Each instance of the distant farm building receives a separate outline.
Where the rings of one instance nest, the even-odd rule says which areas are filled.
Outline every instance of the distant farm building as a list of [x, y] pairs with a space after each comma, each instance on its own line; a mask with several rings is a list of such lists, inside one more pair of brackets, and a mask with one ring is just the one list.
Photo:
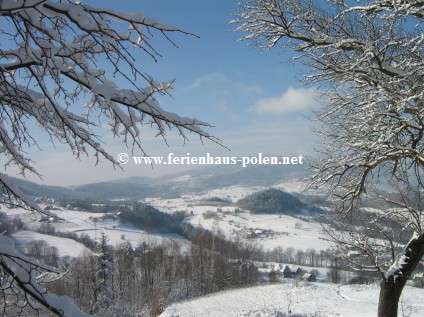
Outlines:
[[310, 273], [304, 273], [306, 274], [302, 275], [301, 279], [304, 281], [311, 282], [316, 282], [317, 280], [315, 275]]
[[283, 275], [283, 277], [287, 278], [291, 278], [294, 277], [294, 274], [291, 269], [288, 265], [284, 265], [284, 264], [279, 263], [274, 266], [273, 270], [275, 273]]

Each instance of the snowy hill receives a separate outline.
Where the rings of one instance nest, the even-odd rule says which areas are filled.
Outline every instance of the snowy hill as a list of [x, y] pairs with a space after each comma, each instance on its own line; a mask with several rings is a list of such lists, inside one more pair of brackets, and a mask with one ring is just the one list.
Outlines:
[[256, 214], [297, 214], [302, 212], [302, 210], [308, 207], [304, 204], [297, 198], [290, 194], [275, 188], [271, 188], [266, 190], [255, 193], [248, 196], [237, 201], [237, 206], [247, 209]]
[[[334, 256], [326, 250], [331, 246], [314, 213], [304, 212], [304, 206], [311, 206], [311, 202], [304, 202], [305, 196], [296, 194], [298, 181], [278, 182], [278, 188], [292, 189], [292, 194], [284, 193], [276, 189], [268, 190], [263, 186], [230, 186], [187, 193], [174, 198], [163, 198], [160, 192], [151, 194], [142, 201], [160, 210], [165, 220], [181, 213], [183, 221], [193, 227], [201, 227], [228, 239], [263, 250], [270, 258], [252, 259], [259, 273], [257, 278], [259, 282], [271, 281], [269, 274], [273, 266], [278, 263], [284, 263], [283, 256], [288, 259], [286, 263], [302, 265], [303, 269], [320, 271], [318, 281], [330, 281], [328, 261], [333, 261]], [[172, 304], [162, 313], [161, 317], [206, 316], [253, 316], [257, 317], [274, 316], [320, 317], [329, 316], [375, 316], [378, 302], [378, 285], [347, 286], [335, 284], [294, 282], [291, 278], [289, 282], [241, 289], [217, 293], [187, 301]], [[101, 202], [83, 201], [89, 205], [104, 208], [89, 212], [75, 205], [60, 205], [52, 199], [42, 198], [40, 206], [44, 208], [48, 206], [62, 219], [51, 218], [46, 219], [37, 213], [33, 213], [20, 208], [5, 207], [1, 210], [10, 218], [19, 217], [26, 226], [12, 235], [18, 243], [24, 246], [35, 240], [45, 240], [48, 246], [56, 247], [60, 256], [76, 257], [88, 249], [77, 239], [70, 239], [32, 231], [39, 229], [43, 225], [56, 231], [80, 237], [85, 235], [97, 241], [102, 230], [109, 239], [109, 244], [116, 246], [128, 241], [133, 248], [142, 243], [153, 246], [164, 245], [175, 246], [175, 250], [181, 250], [181, 255], [191, 255], [194, 260], [197, 256], [194, 241], [176, 234], [162, 233], [144, 228], [148, 221], [153, 219], [149, 213], [140, 221], [144, 225], [137, 228], [133, 217], [122, 218], [126, 207], [131, 217], [135, 207], [128, 208], [129, 203], [121, 201], [109, 202]], [[424, 290], [408, 287], [399, 307], [412, 316], [424, 316]], [[273, 209], [285, 206], [284, 213], [251, 213], [245, 205], [237, 205], [238, 201], [255, 201], [252, 197], [262, 199], [261, 193], [276, 193], [277, 200], [274, 204], [264, 206]], [[182, 186], [192, 181], [190, 175], [182, 175], [167, 182]], [[237, 272], [242, 270], [243, 264], [239, 265], [236, 257], [231, 253], [226, 264]], [[311, 260], [310, 255], [321, 256], [321, 265]], [[273, 203], [273, 198], [265, 195], [264, 202]], [[192, 292], [192, 297], [207, 293]], [[147, 179], [140, 179], [141, 186], [145, 185]], [[228, 287], [240, 287], [241, 284], [234, 284]], [[207, 235], [198, 241], [207, 241]], [[282, 276], [277, 276], [276, 280], [284, 280]], [[187, 298], [184, 292], [179, 298]], [[200, 275], [194, 275], [193, 281], [198, 282], [195, 278]], [[125, 181], [138, 181], [132, 178]]]
[[[156, 245], [168, 242], [177, 241], [181, 242], [183, 245], [189, 243], [184, 238], [176, 234], [168, 234], [150, 233], [127, 224], [123, 224], [118, 221], [104, 217], [105, 213], [95, 213], [65, 209], [54, 211], [63, 220], [53, 221], [47, 223], [57, 231], [72, 233], [79, 235], [84, 234], [97, 241], [102, 230], [107, 236], [111, 245], [118, 245], [124, 242], [130, 242], [134, 248], [140, 243], [145, 242], [152, 243]], [[22, 245], [34, 240], [45, 240], [49, 246], [57, 247], [60, 255], [78, 256], [86, 248], [79, 243], [73, 240], [35, 232], [31, 231], [19, 231], [12, 236]], [[3, 212], [11, 218], [18, 216], [30, 230], [37, 230], [45, 222], [40, 222], [42, 215], [20, 208], [3, 208]]]
[[49, 246], [56, 247], [58, 251], [58, 255], [61, 257], [69, 256], [70, 257], [77, 257], [81, 255], [85, 252], [87, 253], [91, 253], [90, 250], [80, 243], [74, 240], [68, 238], [58, 237], [54, 236], [31, 231], [27, 231], [23, 230], [15, 233], [12, 235], [18, 245], [25, 245], [32, 241], [39, 240], [45, 241]]
[[[355, 317], [375, 317], [377, 313], [378, 294], [379, 290], [377, 285], [342, 285], [319, 283], [306, 283], [302, 282], [297, 284], [291, 283], [267, 285], [221, 292], [170, 305], [159, 317], [188, 317], [209, 316], [232, 317], [240, 316], [249, 317], [293, 316], [302, 317], [328, 317], [332, 316]], [[403, 316], [401, 310], [411, 314], [406, 316], [424, 316], [424, 289], [406, 287], [401, 301], [399, 315]]]

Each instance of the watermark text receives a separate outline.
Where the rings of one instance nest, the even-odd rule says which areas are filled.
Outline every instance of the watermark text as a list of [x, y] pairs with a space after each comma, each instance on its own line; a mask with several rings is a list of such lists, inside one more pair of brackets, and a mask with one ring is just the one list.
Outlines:
[[137, 165], [232, 165], [241, 164], [243, 168], [251, 165], [293, 165], [304, 164], [304, 158], [302, 155], [296, 156], [266, 156], [259, 152], [256, 156], [245, 156], [239, 157], [231, 156], [213, 156], [208, 153], [204, 156], [192, 156], [188, 152], [186, 156], [177, 156], [173, 153], [169, 153], [168, 156], [161, 157], [135, 156], [130, 157], [127, 153], [122, 153], [117, 156], [117, 161], [121, 164], [125, 164], [132, 162]]

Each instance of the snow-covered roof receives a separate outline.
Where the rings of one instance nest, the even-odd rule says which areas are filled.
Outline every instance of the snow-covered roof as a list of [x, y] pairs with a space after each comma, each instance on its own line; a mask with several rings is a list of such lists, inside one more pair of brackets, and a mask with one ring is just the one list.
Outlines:
[[316, 280], [316, 278], [314, 274], [308, 273], [304, 273], [301, 278], [303, 280]]
[[424, 272], [421, 272], [417, 273], [414, 275], [414, 279], [424, 279]]

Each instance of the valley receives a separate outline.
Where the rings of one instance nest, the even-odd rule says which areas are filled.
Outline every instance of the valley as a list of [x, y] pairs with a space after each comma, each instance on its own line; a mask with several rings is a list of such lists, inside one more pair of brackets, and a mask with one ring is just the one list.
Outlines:
[[[73, 290], [69, 294], [79, 306], [86, 310], [97, 297], [95, 288], [97, 259], [107, 256], [111, 272], [107, 280], [112, 288], [120, 287], [116, 279], [129, 278], [125, 283], [127, 290], [142, 297], [142, 302], [134, 298], [127, 304], [132, 308], [126, 313], [130, 317], [137, 310], [144, 316], [321, 316], [374, 316], [376, 311], [378, 295], [377, 275], [353, 270], [347, 265], [346, 258], [338, 254], [323, 227], [323, 219], [333, 212], [330, 204], [321, 193], [309, 194], [301, 193], [303, 172], [293, 172], [288, 175], [274, 176], [266, 181], [262, 177], [255, 186], [252, 179], [266, 170], [258, 168], [233, 170], [213, 172], [209, 169], [171, 176], [167, 179], [132, 178], [109, 184], [89, 185], [89, 196], [77, 194], [79, 190], [45, 187], [24, 181], [21, 189], [35, 198], [41, 209], [48, 210], [50, 216], [12, 206], [4, 206], [1, 211], [12, 225], [6, 230], [14, 240], [19, 250], [49, 265], [66, 267], [70, 272], [79, 268], [95, 284], [88, 284], [72, 272], [51, 286], [56, 292], [64, 287]], [[422, 302], [424, 290], [416, 287], [418, 282], [410, 281], [405, 293], [403, 309], [410, 311], [409, 316], [418, 316], [424, 313]], [[125, 300], [118, 292], [109, 299], [119, 308]], [[379, 208], [364, 206], [364, 212], [377, 214], [381, 212]], [[361, 301], [361, 309], [351, 312], [351, 306]], [[349, 252], [356, 260], [360, 253], [353, 249]], [[344, 235], [343, 229], [332, 227], [335, 233]], [[142, 188], [150, 188], [139, 193], [138, 199], [134, 200], [135, 193]], [[132, 186], [127, 197], [121, 196]], [[115, 195], [110, 195], [111, 188], [115, 188]], [[87, 292], [88, 298], [80, 297]]]

